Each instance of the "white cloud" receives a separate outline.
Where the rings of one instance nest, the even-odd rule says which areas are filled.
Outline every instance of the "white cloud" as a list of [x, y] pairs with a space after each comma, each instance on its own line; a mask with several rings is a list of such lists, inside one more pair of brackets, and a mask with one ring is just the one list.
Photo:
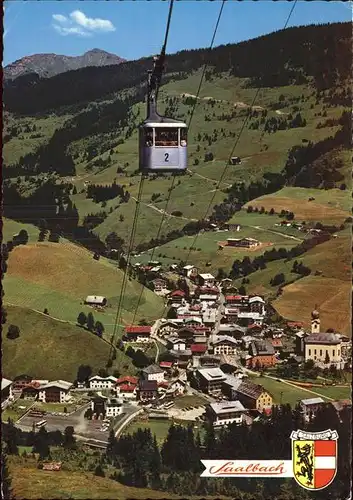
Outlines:
[[95, 31], [101, 31], [106, 32], [115, 31], [115, 28], [111, 21], [98, 18], [90, 18], [86, 17], [84, 13], [78, 10], [77, 10], [70, 13], [70, 18], [79, 25], [88, 30]]
[[60, 14], [55, 14], [52, 16], [55, 21], [62, 23], [66, 23], [68, 21], [67, 17], [64, 16]]
[[53, 14], [52, 17], [55, 22], [60, 24], [53, 24], [54, 29], [63, 36], [71, 35], [84, 36], [92, 36], [93, 33], [104, 32], [111, 32], [116, 30], [115, 26], [108, 20], [97, 18], [89, 18], [83, 12], [76, 10], [69, 15], [69, 18], [60, 14]]
[[73, 27], [75, 26], [69, 27], [65, 27], [57, 25], [54, 24], [53, 26], [56, 31], [61, 35], [64, 36], [71, 35], [75, 35], [84, 37], [88, 37], [92, 36], [92, 33], [84, 31], [84, 30], [79, 27]]

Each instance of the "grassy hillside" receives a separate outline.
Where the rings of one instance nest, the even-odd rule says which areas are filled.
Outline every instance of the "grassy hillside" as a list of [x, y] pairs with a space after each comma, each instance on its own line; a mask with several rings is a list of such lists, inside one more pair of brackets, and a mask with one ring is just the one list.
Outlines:
[[[92, 473], [79, 471], [77, 472], [62, 470], [53, 474], [52, 473], [37, 469], [36, 463], [28, 461], [24, 462], [19, 459], [11, 461], [9, 468], [12, 479], [12, 484], [16, 498], [21, 499], [36, 499], [40, 498], [53, 499], [65, 499], [67, 498], [81, 500], [89, 498], [92, 499], [113, 499], [126, 500], [133, 498], [142, 500], [146, 498], [155, 499], [164, 499], [166, 495], [162, 492], [125, 486], [113, 480], [96, 476]], [[168, 494], [168, 498], [173, 499], [179, 497], [177, 496]]]
[[[84, 364], [90, 365], [94, 374], [106, 365], [109, 354], [109, 345], [98, 337], [78, 327], [62, 321], [55, 320], [47, 316], [22, 307], [6, 305], [7, 321], [3, 328], [2, 347], [2, 371], [5, 376], [11, 379], [17, 375], [26, 373], [34, 377], [53, 380], [58, 379], [73, 381], [76, 377], [79, 365]], [[117, 357], [112, 368], [125, 373], [134, 373], [135, 371], [130, 359], [121, 352], [117, 350]], [[20, 336], [16, 339], [8, 339], [6, 335], [7, 329], [9, 324], [16, 324], [20, 329]]]
[[[123, 276], [122, 271], [114, 264], [103, 258], [97, 261], [92, 258], [92, 254], [85, 249], [70, 243], [57, 243], [44, 242], [40, 243], [30, 243], [24, 246], [18, 246], [10, 253], [8, 261], [8, 269], [3, 284], [5, 291], [5, 303], [19, 305], [41, 311], [47, 308], [51, 316], [75, 323], [80, 310], [86, 313], [92, 311], [96, 320], [102, 321], [109, 339], [112, 331], [116, 315]], [[143, 293], [138, 313], [138, 318], [156, 319], [164, 308], [162, 299], [146, 288]], [[127, 282], [124, 299], [122, 319], [125, 324], [132, 320], [142, 285], [133, 280]], [[87, 295], [104, 295], [108, 301], [108, 305], [104, 311], [99, 313], [83, 303]]]
[[[206, 55], [205, 51], [188, 51], [168, 56], [168, 73], [164, 76], [159, 95], [159, 112], [188, 122], [192, 116], [188, 138], [189, 168], [187, 174], [176, 179], [167, 209], [166, 203], [171, 185], [171, 176], [152, 176], [145, 182], [134, 244], [141, 250], [157, 246], [154, 256], [166, 263], [186, 258], [194, 239], [184, 227], [212, 215], [241, 223], [241, 233], [200, 233], [188, 260], [202, 267], [211, 262], [210, 270], [215, 273], [220, 266], [228, 272], [235, 259], [257, 255], [269, 247], [288, 248], [299, 243], [303, 235], [289, 228], [285, 231], [274, 226], [279, 217], [235, 212], [234, 203], [292, 211], [297, 221], [331, 223], [339, 225], [350, 215], [350, 138], [346, 112], [351, 104], [351, 29], [348, 23], [328, 25], [291, 28], [239, 44], [218, 47]], [[71, 73], [76, 85], [64, 74], [26, 86], [16, 81], [6, 88], [5, 96], [7, 141], [4, 146], [5, 174], [25, 198], [20, 198], [24, 207], [23, 220], [29, 221], [28, 205], [38, 171], [47, 173], [49, 164], [57, 174], [57, 185], [66, 184], [65, 192], [56, 200], [45, 192], [45, 183], [37, 186], [43, 196], [31, 206], [32, 221], [40, 219], [37, 205], [51, 203], [55, 215], [68, 197], [78, 210], [79, 225], [85, 224], [85, 215], [104, 212], [92, 229], [102, 242], [113, 230], [122, 238], [127, 249], [140, 181], [138, 174], [138, 125], [145, 116], [144, 92], [141, 86], [151, 59], [125, 63], [116, 68], [86, 69]], [[25, 267], [19, 261], [19, 271], [9, 270], [5, 280], [6, 296], [40, 310], [47, 306], [50, 313], [73, 321], [82, 307], [79, 302], [89, 293], [100, 293], [107, 296], [111, 305], [101, 319], [105, 325], [111, 325], [121, 279], [110, 264], [74, 257], [67, 251], [56, 252], [55, 259], [75, 277], [64, 283], [50, 258], [44, 257], [44, 250], [38, 245]], [[283, 261], [278, 261], [251, 276], [248, 288], [271, 295], [270, 279], [284, 268], [287, 283], [297, 278]], [[87, 197], [87, 183], [109, 186], [114, 181], [130, 194], [128, 201], [119, 196], [98, 203]], [[218, 251], [218, 242], [237, 235], [258, 238], [264, 245], [252, 252], [226, 248]], [[158, 316], [160, 300], [146, 292], [145, 303], [141, 308], [141, 316]], [[128, 321], [136, 300], [136, 286], [130, 281], [124, 319]], [[20, 161], [17, 144], [21, 141], [34, 153]], [[236, 141], [237, 145], [232, 154], [242, 158], [241, 164], [224, 168]], [[206, 59], [209, 64], [197, 102], [195, 98]], [[302, 319], [303, 309], [292, 305], [290, 313], [296, 319]], [[50, 262], [42, 272], [34, 271], [40, 259]], [[42, 149], [29, 148], [28, 141], [41, 140]], [[31, 138], [34, 124], [42, 136], [40, 140]], [[158, 242], [155, 238], [165, 209], [166, 213]], [[14, 205], [19, 204], [13, 191], [7, 197]], [[151, 253], [143, 252], [136, 260], [146, 261]], [[315, 276], [315, 283], [325, 285], [321, 276]], [[206, 162], [205, 153], [212, 153], [214, 159]], [[239, 192], [243, 188], [248, 194], [241, 199]], [[299, 281], [302, 288], [312, 277]], [[320, 259], [330, 261], [330, 251]], [[66, 94], [57, 91], [66, 88]], [[50, 272], [53, 278], [44, 277]]]
[[[235, 214], [229, 222], [233, 224], [240, 224], [240, 231], [209, 231], [200, 233], [198, 237], [192, 236], [184, 236], [161, 246], [154, 250], [154, 257], [166, 264], [186, 260], [202, 269], [209, 263], [208, 269], [212, 272], [217, 272], [218, 268], [223, 268], [228, 273], [235, 259], [241, 259], [246, 256], [253, 258], [272, 248], [284, 248], [289, 249], [301, 242], [304, 237], [300, 231], [290, 228], [279, 228], [274, 225], [281, 220], [276, 216], [254, 213], [247, 213], [244, 209]], [[261, 246], [251, 249], [237, 248], [224, 246], [221, 251], [219, 247], [229, 238], [241, 238], [250, 237], [260, 240]], [[147, 262], [152, 254], [152, 249], [137, 256], [133, 260], [140, 262]]]
[[[323, 223], [340, 225], [346, 218], [350, 216], [350, 197], [348, 191], [335, 189], [326, 190], [286, 187], [273, 194], [262, 196], [247, 203], [245, 207], [250, 206], [259, 208], [264, 207], [267, 212], [273, 208], [277, 214], [282, 210], [286, 210], [294, 213], [296, 221], [319, 221]], [[309, 201], [310, 197], [314, 199]]]

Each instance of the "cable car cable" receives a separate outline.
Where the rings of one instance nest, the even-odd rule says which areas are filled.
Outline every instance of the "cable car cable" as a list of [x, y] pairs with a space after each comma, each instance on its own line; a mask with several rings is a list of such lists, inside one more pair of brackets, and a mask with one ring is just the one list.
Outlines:
[[[215, 197], [217, 193], [229, 166], [235, 150], [238, 144], [242, 134], [249, 119], [250, 114], [247, 114], [244, 120], [239, 133], [236, 139], [230, 155], [226, 163], [221, 176], [218, 182], [215, 190], [209, 204], [207, 208], [204, 217], [200, 220], [204, 221], [206, 219], [208, 212], [212, 205]], [[186, 261], [186, 265], [190, 256], [192, 249], [194, 246], [200, 233], [200, 232], [196, 233], [196, 234], [193, 242], [189, 248], [189, 250]], [[283, 29], [285, 29], [287, 26], [291, 17], [295, 7], [298, 0], [295, 0], [293, 5], [288, 16]], [[252, 109], [254, 105], [260, 91], [262, 87], [258, 87], [256, 91], [255, 95], [249, 108]]]
[[[137, 222], [137, 216], [139, 211], [143, 187], [145, 177], [142, 173], [140, 184], [132, 230], [131, 231], [129, 247], [123, 282], [119, 299], [119, 303], [113, 333], [111, 340], [112, 349], [114, 349], [114, 344], [118, 323], [120, 326], [120, 320], [122, 312], [122, 307], [126, 284], [126, 277], [129, 270], [131, 253], [133, 245]], [[164, 41], [161, 51], [160, 56], [155, 60], [155, 64], [149, 84], [148, 93], [152, 90], [156, 93], [154, 99], [157, 100], [158, 92], [162, 74], [164, 67], [164, 62], [172, 15], [174, 0], [171, 0], [170, 3], [165, 34]], [[138, 303], [139, 303], [144, 289], [142, 288]], [[135, 309], [134, 319], [135, 319], [137, 308]], [[160, 228], [161, 230], [162, 223], [161, 222]], [[170, 190], [169, 199], [171, 192]]]
[[[208, 64], [206, 60], [201, 76], [194, 104], [191, 113], [188, 125], [188, 132], [190, 132], [191, 125], [199, 95], [200, 93], [203, 81]], [[159, 227], [157, 233], [156, 239], [158, 242], [166, 214], [167, 216], [167, 209], [170, 201], [176, 178], [174, 174], [171, 185], [169, 189], [169, 193]], [[210, 52], [212, 50], [215, 39], [218, 29], [224, 6], [226, 0], [223, 0], [218, 16], [208, 51]], [[144, 285], [142, 285], [141, 290], [133, 318], [133, 324], [134, 324], [139, 306], [141, 301], [144, 289]], [[169, 27], [171, 15], [172, 7], [173, 0], [172, 1], [168, 19], [167, 30], [169, 33]], [[150, 259], [152, 262], [156, 248], [156, 247], [153, 247], [152, 252], [150, 256]], [[163, 48], [166, 49], [167, 32], [165, 41]]]
[[114, 324], [113, 333], [111, 339], [111, 347], [109, 355], [109, 359], [111, 359], [112, 353], [115, 348], [114, 343], [117, 331], [117, 327], [122, 325], [120, 324], [122, 313], [123, 300], [124, 298], [130, 262], [131, 254], [133, 246], [136, 231], [137, 223], [138, 216], [141, 203], [141, 199], [143, 188], [145, 176], [143, 174], [141, 177], [134, 216], [133, 221], [127, 255], [126, 263], [120, 295], [118, 305], [116, 316]]

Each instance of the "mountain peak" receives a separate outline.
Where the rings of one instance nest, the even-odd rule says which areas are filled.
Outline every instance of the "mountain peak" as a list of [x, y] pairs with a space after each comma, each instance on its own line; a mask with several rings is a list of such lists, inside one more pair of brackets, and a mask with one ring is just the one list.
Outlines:
[[8, 65], [4, 69], [4, 78], [8, 80], [13, 80], [26, 74], [34, 73], [43, 78], [51, 77], [61, 73], [86, 67], [93, 66], [99, 67], [109, 65], [117, 65], [127, 60], [116, 55], [98, 48], [94, 48], [79, 56], [71, 56], [43, 53], [26, 56]]

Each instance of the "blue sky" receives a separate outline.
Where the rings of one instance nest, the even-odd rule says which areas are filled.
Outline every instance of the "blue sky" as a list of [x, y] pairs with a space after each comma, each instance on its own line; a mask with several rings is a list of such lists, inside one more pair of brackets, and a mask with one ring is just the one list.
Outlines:
[[[116, 54], [130, 60], [158, 53], [162, 44], [169, 3], [158, 0], [149, 1], [141, 0], [135, 2], [128, 0], [122, 2], [110, 1], [35, 1], [5, 0], [3, 65], [5, 65], [24, 56], [39, 53], [53, 53], [69, 55], [80, 55], [93, 48], [99, 48]], [[257, 2], [249, 0], [241, 2], [228, 0], [224, 8], [214, 45], [237, 42], [282, 29], [292, 5], [291, 2], [263, 0]], [[220, 0], [210, 1], [182, 0], [174, 3], [174, 7], [167, 52], [172, 53], [184, 49], [206, 47], [210, 45], [214, 27], [221, 4]], [[351, 6], [342, 2], [308, 1], [299, 0], [290, 21], [289, 26], [344, 21], [350, 21], [352, 17]]]

